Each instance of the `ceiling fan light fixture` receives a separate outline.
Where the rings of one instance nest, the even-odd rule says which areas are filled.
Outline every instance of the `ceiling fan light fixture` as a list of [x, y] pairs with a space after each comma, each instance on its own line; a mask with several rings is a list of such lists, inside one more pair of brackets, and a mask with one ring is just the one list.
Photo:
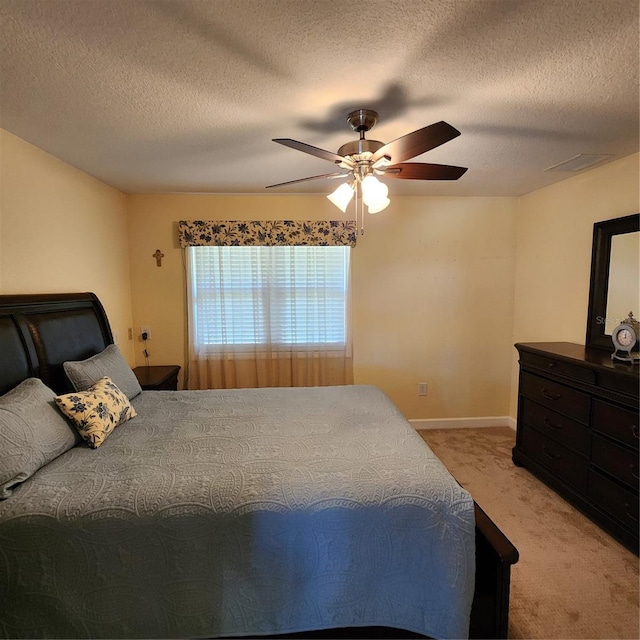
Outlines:
[[378, 204], [368, 206], [368, 214], [375, 214], [385, 209], [390, 204], [390, 200], [387, 196], [385, 198], [377, 203]]
[[333, 192], [326, 197], [345, 214], [346, 209], [354, 195], [354, 190], [351, 183], [343, 183], [336, 188]]
[[365, 204], [369, 207], [374, 207], [375, 208], [387, 198], [388, 192], [388, 187], [377, 179], [374, 175], [370, 174], [361, 181], [362, 193], [362, 197]]

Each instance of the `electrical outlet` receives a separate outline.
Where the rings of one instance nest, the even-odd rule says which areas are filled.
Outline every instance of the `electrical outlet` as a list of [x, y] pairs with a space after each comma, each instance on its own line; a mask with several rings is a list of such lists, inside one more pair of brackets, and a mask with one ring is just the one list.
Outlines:
[[418, 395], [421, 396], [427, 396], [427, 383], [418, 383]]
[[141, 339], [145, 340], [142, 337], [143, 334], [146, 334], [146, 338], [147, 340], [151, 339], [150, 327], [148, 326], [142, 326], [140, 327], [140, 331]]

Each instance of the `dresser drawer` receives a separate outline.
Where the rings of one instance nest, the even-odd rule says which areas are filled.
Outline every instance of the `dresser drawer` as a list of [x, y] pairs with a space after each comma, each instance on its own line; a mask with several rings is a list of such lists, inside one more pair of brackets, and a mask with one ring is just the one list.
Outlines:
[[586, 490], [588, 466], [588, 462], [558, 443], [532, 428], [523, 427], [521, 444], [523, 450], [540, 463], [555, 473], [558, 478], [571, 485], [582, 492]]
[[626, 526], [637, 533], [639, 529], [638, 525], [639, 509], [637, 494], [621, 487], [614, 482], [606, 478], [591, 468], [588, 477], [588, 497], [603, 510], [610, 514]]
[[600, 387], [627, 394], [638, 399], [638, 379], [631, 376], [623, 376], [617, 375], [615, 371], [604, 371], [599, 373], [598, 378], [598, 384]]
[[590, 450], [590, 431], [583, 425], [544, 406], [525, 398], [522, 399], [520, 420], [528, 425], [533, 427], [562, 444], [588, 457]]
[[590, 383], [595, 383], [595, 372], [588, 368], [574, 365], [558, 360], [540, 355], [524, 352], [522, 352], [520, 358], [521, 364], [529, 365], [541, 369], [548, 371], [554, 375], [559, 375]]
[[639, 417], [637, 412], [619, 407], [594, 398], [593, 405], [592, 428], [634, 448], [638, 448], [640, 441]]
[[617, 478], [633, 489], [637, 491], [639, 482], [638, 453], [622, 447], [594, 433], [592, 444], [592, 451], [591, 458], [593, 464], [613, 476]]
[[567, 387], [560, 383], [535, 375], [525, 372], [520, 373], [520, 394], [538, 403], [584, 424], [589, 424], [590, 404], [590, 399], [588, 395]]

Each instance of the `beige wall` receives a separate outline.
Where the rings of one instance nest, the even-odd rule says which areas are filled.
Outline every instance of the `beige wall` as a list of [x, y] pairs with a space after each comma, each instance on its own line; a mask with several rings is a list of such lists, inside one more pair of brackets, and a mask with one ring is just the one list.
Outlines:
[[[516, 210], [516, 198], [393, 198], [389, 208], [377, 216], [367, 216], [366, 232], [352, 253], [354, 372], [356, 383], [376, 384], [386, 391], [408, 418], [504, 415], [508, 412]], [[183, 255], [177, 244], [177, 221], [181, 219], [330, 219], [342, 214], [322, 196], [128, 195], [134, 326], [138, 334], [140, 325], [150, 325], [152, 336], [149, 347], [152, 364], [185, 363], [185, 305]], [[428, 397], [417, 397], [417, 382], [428, 382]], [[165, 254], [162, 267], [157, 267], [152, 255], [158, 247]], [[136, 362], [143, 363], [142, 342], [135, 340]]]
[[132, 342], [127, 341], [127, 328], [131, 326], [131, 298], [126, 201], [123, 194], [0, 128], [0, 293], [33, 293], [94, 291], [105, 306], [113, 331], [118, 333], [120, 346], [126, 357], [133, 363]]
[[[584, 344], [589, 290], [593, 223], [636, 213], [640, 210], [639, 193], [639, 167], [640, 153], [630, 156], [580, 174], [572, 178], [521, 197], [518, 209], [517, 246], [513, 332], [514, 342], [566, 341]], [[511, 416], [516, 414], [517, 372], [517, 352], [512, 351], [512, 383]]]

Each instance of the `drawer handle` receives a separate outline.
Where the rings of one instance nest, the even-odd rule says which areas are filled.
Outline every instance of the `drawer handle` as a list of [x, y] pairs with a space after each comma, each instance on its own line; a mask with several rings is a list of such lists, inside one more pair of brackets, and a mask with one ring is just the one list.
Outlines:
[[549, 367], [547, 368], [551, 368], [550, 369], [555, 367], [556, 365], [556, 363], [554, 362], [549, 362], [547, 366]]
[[630, 513], [629, 509], [630, 507], [629, 503], [625, 503], [624, 506], [627, 517], [635, 522], [639, 521], [638, 520], [638, 518]]
[[629, 465], [629, 469], [632, 476], [634, 478], [637, 480], [640, 480], [640, 476], [637, 475], [634, 470], [634, 464], [632, 463], [630, 464]]
[[632, 433], [636, 439], [640, 439], [640, 435], [638, 429], [638, 425], [632, 425]]
[[563, 426], [561, 425], [557, 425], [551, 422], [549, 418], [545, 416], [543, 420], [544, 425], [552, 429], [559, 430], [563, 428]]
[[542, 396], [548, 399], [553, 401], [557, 400], [561, 398], [561, 394], [553, 394], [549, 392], [548, 392], [546, 388], [543, 388], [541, 391]]
[[558, 454], [555, 454], [549, 451], [545, 444], [542, 448], [542, 449], [545, 456], [553, 460], [560, 459], [562, 455]]

